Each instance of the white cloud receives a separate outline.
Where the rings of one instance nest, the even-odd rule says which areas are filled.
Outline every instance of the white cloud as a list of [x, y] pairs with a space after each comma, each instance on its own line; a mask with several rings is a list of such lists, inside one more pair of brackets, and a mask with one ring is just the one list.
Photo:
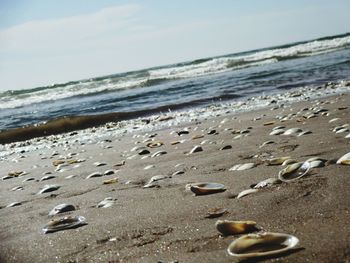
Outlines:
[[134, 26], [136, 18], [135, 14], [140, 10], [140, 6], [134, 5], [126, 5], [113, 7], [103, 9], [95, 13], [70, 17], [58, 19], [39, 21], [34, 21], [19, 25], [0, 31], [0, 52], [15, 52], [28, 53], [32, 54], [34, 52], [40, 55], [47, 55], [47, 53], [61, 53], [64, 51], [78, 49], [91, 46], [96, 39], [112, 35], [120, 35], [126, 32], [128, 27]]

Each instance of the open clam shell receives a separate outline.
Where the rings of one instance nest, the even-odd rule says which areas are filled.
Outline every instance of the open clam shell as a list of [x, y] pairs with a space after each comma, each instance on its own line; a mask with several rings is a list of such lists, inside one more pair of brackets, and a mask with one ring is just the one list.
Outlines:
[[252, 234], [245, 235], [233, 241], [229, 246], [227, 250], [230, 255], [240, 259], [254, 258], [261, 257], [271, 256], [280, 254], [292, 249], [299, 243], [299, 239], [292, 235], [280, 233], [275, 233], [268, 232], [264, 233]]
[[251, 232], [258, 230], [256, 226], [256, 222], [254, 221], [240, 221], [222, 220], [218, 220], [215, 225], [217, 230], [221, 233], [226, 236], [229, 235], [243, 234]]
[[281, 157], [271, 158], [266, 160], [267, 165], [281, 165], [286, 161], [291, 159], [291, 157], [289, 156], [283, 156], [285, 157]]
[[310, 171], [311, 167], [310, 163], [309, 162], [299, 163], [294, 163], [289, 165], [279, 172], [278, 177], [281, 181], [287, 182], [296, 180], [304, 176]]
[[86, 225], [86, 219], [82, 216], [77, 216], [73, 217], [71, 216], [67, 216], [59, 219], [54, 219], [50, 221], [44, 226], [43, 231], [45, 234], [62, 230], [74, 228], [81, 226]]
[[199, 183], [195, 184], [191, 184], [190, 189], [196, 195], [205, 195], [217, 193], [226, 191], [226, 189], [224, 185], [219, 183]]

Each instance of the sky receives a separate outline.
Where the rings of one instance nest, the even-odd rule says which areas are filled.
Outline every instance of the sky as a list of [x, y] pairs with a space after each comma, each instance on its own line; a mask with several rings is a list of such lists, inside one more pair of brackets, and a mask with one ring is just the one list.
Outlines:
[[0, 91], [24, 89], [107, 75], [150, 67], [278, 45], [304, 40], [350, 32], [350, 0], [345, 0], [222, 0], [218, 1], [206, 0], [178, 0], [174, 1], [154, 0], [138, 0], [131, 1], [103, 0], [0, 0]]

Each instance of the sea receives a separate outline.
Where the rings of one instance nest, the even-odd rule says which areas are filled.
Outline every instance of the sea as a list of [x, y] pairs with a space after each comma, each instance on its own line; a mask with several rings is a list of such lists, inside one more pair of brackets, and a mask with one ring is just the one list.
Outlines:
[[0, 93], [0, 131], [4, 132], [16, 128], [44, 124], [50, 121], [75, 116], [94, 116], [95, 120], [110, 113], [125, 113], [124, 118], [135, 118], [165, 111], [178, 111], [206, 106], [215, 103], [232, 102], [264, 94], [272, 94], [301, 87], [316, 86], [329, 82], [350, 79], [350, 33], [333, 36], [244, 52], [199, 59], [186, 62], [105, 76], [22, 90], [10, 90]]

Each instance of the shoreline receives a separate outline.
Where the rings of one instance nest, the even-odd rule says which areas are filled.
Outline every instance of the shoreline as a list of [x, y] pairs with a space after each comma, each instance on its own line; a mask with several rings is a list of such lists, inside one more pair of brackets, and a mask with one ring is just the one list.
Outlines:
[[[5, 262], [226, 262], [235, 261], [226, 251], [229, 244], [239, 236], [223, 236], [215, 229], [215, 223], [218, 219], [231, 220], [254, 220], [263, 231], [277, 232], [295, 235], [301, 241], [296, 250], [278, 259], [283, 262], [345, 262], [350, 259], [350, 231], [347, 226], [350, 210], [349, 181], [347, 177], [349, 166], [335, 164], [336, 160], [350, 151], [349, 131], [336, 134], [335, 128], [350, 123], [350, 95], [345, 87], [328, 91], [339, 91], [327, 97], [305, 100], [306, 93], [299, 95], [294, 103], [271, 103], [271, 97], [267, 98], [265, 108], [237, 113], [229, 105], [204, 109], [185, 113], [169, 113], [152, 117], [146, 126], [142, 120], [120, 122], [117, 126], [83, 130], [73, 135], [66, 134], [33, 139], [29, 141], [5, 145], [7, 153], [1, 156], [0, 173], [5, 176], [11, 171], [26, 171], [16, 177], [0, 181], [0, 215], [3, 222], [0, 227], [0, 259]], [[268, 158], [289, 156], [301, 163], [314, 155], [326, 160], [324, 167], [314, 168], [306, 176], [294, 181], [265, 187], [250, 195], [237, 199], [238, 194], [252, 185], [271, 177], [276, 177], [283, 167], [265, 164]], [[48, 213], [53, 207], [62, 203], [73, 204], [78, 209], [53, 218], [60, 218], [66, 215], [78, 215], [86, 218], [87, 225], [77, 228], [45, 234], [41, 230], [49, 220]], [[199, 182], [212, 182], [224, 184], [227, 191], [205, 196], [195, 196], [186, 189], [186, 185]], [[270, 135], [272, 128], [285, 125], [284, 129], [295, 128], [311, 132], [300, 136]], [[206, 218], [207, 211], [214, 208], [224, 208], [229, 212], [216, 219]], [[60, 184], [59, 190], [44, 194], [37, 194], [45, 184]], [[229, 170], [236, 164], [255, 163], [251, 169], [240, 171]], [[95, 207], [108, 196], [114, 200], [112, 206], [107, 208]], [[85, 179], [94, 172], [103, 173], [111, 169], [114, 174]], [[149, 148], [147, 143], [160, 141], [164, 144], [157, 148]], [[188, 154], [195, 145], [200, 145], [204, 151]], [[152, 187], [145, 187], [152, 177], [160, 175]], [[102, 183], [115, 177], [117, 181], [108, 185]], [[19, 206], [5, 207], [14, 202], [20, 202]], [[151, 157], [158, 151], [166, 151], [162, 155]], [[61, 166], [52, 164], [58, 160], [63, 161]], [[42, 178], [49, 175], [55, 176], [47, 181]], [[143, 150], [149, 150], [143, 156], [138, 153]], [[228, 145], [232, 147], [225, 150], [219, 150]], [[23, 190], [12, 190], [21, 185]], [[275, 258], [265, 262], [276, 262]]]

